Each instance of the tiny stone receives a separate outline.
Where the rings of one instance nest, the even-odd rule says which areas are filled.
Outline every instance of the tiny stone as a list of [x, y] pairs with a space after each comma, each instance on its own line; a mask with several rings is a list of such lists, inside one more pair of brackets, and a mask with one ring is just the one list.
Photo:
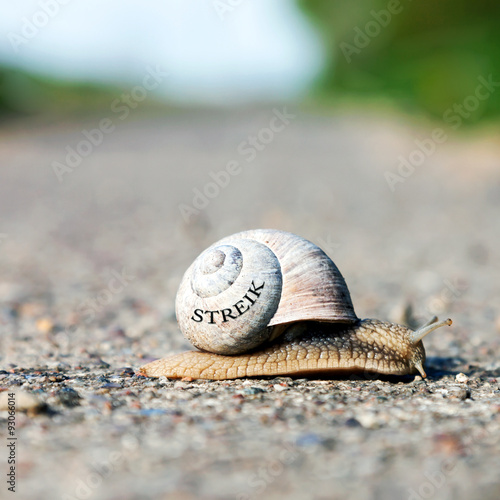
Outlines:
[[43, 333], [48, 333], [50, 332], [54, 329], [54, 325], [53, 321], [49, 318], [41, 318], [36, 321], [36, 326], [39, 331]]
[[301, 435], [296, 441], [296, 446], [303, 447], [314, 446], [322, 443], [322, 441], [321, 437], [314, 433], [309, 433]]
[[[36, 414], [46, 407], [46, 405], [36, 397], [30, 393], [22, 391], [15, 391], [14, 401], [15, 411], [21, 411], [26, 412], [30, 415]], [[0, 411], [8, 410], [10, 397], [8, 396], [14, 391], [5, 391], [0, 394]]]
[[377, 419], [375, 415], [372, 413], [366, 412], [368, 413], [358, 414], [357, 419], [361, 425], [365, 428], [370, 429], [374, 429], [380, 426]]
[[122, 370], [121, 371], [120, 375], [123, 377], [131, 377], [133, 376], [135, 372], [134, 372], [133, 368], [127, 367]]
[[60, 403], [67, 407], [74, 407], [80, 405], [80, 401], [81, 397], [75, 389], [65, 387], [59, 391], [58, 395]]
[[467, 383], [469, 379], [469, 377], [463, 373], [459, 373], [458, 375], [457, 373], [455, 380], [459, 383]]
[[244, 394], [253, 395], [260, 393], [264, 393], [265, 391], [265, 390], [259, 387], [247, 387], [243, 389]]
[[353, 418], [349, 418], [345, 423], [346, 427], [360, 427], [362, 426], [360, 422], [357, 419]]
[[471, 393], [469, 389], [461, 388], [456, 392], [456, 397], [461, 400], [469, 399], [471, 397]]

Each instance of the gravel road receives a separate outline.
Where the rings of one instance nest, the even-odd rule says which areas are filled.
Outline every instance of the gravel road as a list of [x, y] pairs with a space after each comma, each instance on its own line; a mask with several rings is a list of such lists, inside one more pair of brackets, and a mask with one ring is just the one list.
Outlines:
[[[3, 443], [7, 438], [9, 394], [15, 392], [15, 487], [17, 499], [356, 499], [496, 499], [500, 498], [500, 287], [500, 141], [492, 129], [435, 133], [437, 125], [414, 124], [397, 116], [352, 113], [333, 115], [279, 104], [258, 109], [173, 111], [152, 116], [135, 112], [126, 121], [107, 115], [62, 121], [21, 120], [0, 126], [0, 420]], [[348, 282], [357, 316], [420, 324], [435, 314], [453, 319], [453, 327], [438, 330], [426, 339], [428, 379], [410, 377], [397, 379], [364, 377], [336, 380], [276, 378], [214, 382], [149, 379], [134, 374], [147, 361], [190, 348], [174, 321], [174, 296], [182, 274], [199, 252], [217, 239], [237, 231], [259, 227], [276, 228], [298, 233], [322, 247], [334, 260]], [[1, 498], [10, 498], [6, 478], [9, 449], [3, 445]]]

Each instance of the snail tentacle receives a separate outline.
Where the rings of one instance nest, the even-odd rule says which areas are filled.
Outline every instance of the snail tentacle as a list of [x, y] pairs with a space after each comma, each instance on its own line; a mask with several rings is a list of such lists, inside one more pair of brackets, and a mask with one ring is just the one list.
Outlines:
[[439, 322], [435, 322], [433, 317], [430, 322], [413, 332], [410, 336], [411, 342], [415, 344], [422, 340], [424, 337], [433, 331], [443, 326], [449, 326], [452, 324], [452, 320], [449, 318], [443, 321]]
[[435, 323], [439, 320], [437, 316], [433, 316], [432, 318], [419, 328], [423, 328], [426, 327]]

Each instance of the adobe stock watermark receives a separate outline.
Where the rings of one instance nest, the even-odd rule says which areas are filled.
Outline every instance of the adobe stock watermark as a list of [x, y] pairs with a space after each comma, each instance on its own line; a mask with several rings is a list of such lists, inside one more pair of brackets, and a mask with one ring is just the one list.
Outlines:
[[327, 238], [319, 237], [318, 240], [318, 246], [329, 256], [333, 255], [334, 253], [341, 245], [340, 243], [334, 241], [330, 233], [325, 237]]
[[[212, 180], [208, 182], [201, 188], [193, 188], [194, 195], [190, 205], [182, 203], [179, 207], [180, 212], [185, 222], [188, 223], [192, 217], [197, 215], [209, 205], [210, 201], [217, 197], [223, 189], [227, 188], [230, 183], [232, 178], [242, 173], [243, 168], [239, 159], [233, 159], [227, 163], [225, 168], [217, 172], [210, 171], [209, 176]], [[269, 121], [268, 126], [260, 129], [256, 135], [250, 135], [237, 146], [237, 153], [244, 159], [247, 164], [253, 162], [260, 152], [264, 151], [269, 144], [274, 140], [275, 136], [284, 130], [297, 115], [288, 112], [286, 106], [281, 110], [273, 108], [273, 115]]]
[[247, 0], [213, 0], [212, 4], [220, 20], [223, 21], [225, 20], [226, 14], [232, 13], [233, 11], [243, 3]]
[[416, 148], [414, 149], [405, 157], [401, 155], [397, 158], [399, 162], [396, 168], [398, 173], [387, 171], [384, 174], [390, 190], [394, 192], [397, 184], [402, 183], [414, 173], [416, 168], [422, 165], [426, 159], [433, 155], [437, 148], [437, 145], [445, 142], [449, 137], [442, 128], [438, 127], [431, 132], [430, 137], [422, 139], [415, 139]]
[[[448, 135], [443, 128], [437, 127], [432, 130], [429, 136], [423, 139], [415, 139], [416, 147], [405, 157], [401, 155], [397, 157], [398, 163], [395, 171], [385, 171], [384, 176], [391, 192], [395, 191], [397, 185], [405, 182], [416, 170], [416, 168], [422, 166], [427, 159], [435, 153], [439, 145], [447, 141]], [[481, 101], [487, 100], [500, 86], [500, 82], [494, 80], [492, 75], [490, 74], [487, 79], [482, 76], [478, 76], [479, 83], [476, 87], [474, 93], [468, 96], [460, 103], [456, 103], [445, 111], [442, 118], [445, 123], [449, 124], [452, 130], [458, 129], [463, 123], [464, 119], [470, 118], [475, 111], [480, 107]]]
[[424, 472], [424, 476], [426, 477], [427, 481], [422, 482], [419, 487], [418, 492], [412, 488], [408, 489], [409, 497], [408, 495], [408, 500], [417, 500], [428, 499], [434, 496], [437, 490], [441, 488], [446, 484], [448, 477], [454, 473], [457, 462], [453, 457], [442, 461], [439, 470], [429, 470]]
[[113, 302], [114, 298], [125, 290], [136, 277], [130, 273], [124, 266], [120, 272], [109, 267], [104, 273], [108, 276], [107, 285], [94, 295], [88, 298], [76, 306], [75, 311], [84, 317], [82, 323], [67, 326], [65, 330], [59, 332], [55, 335], [57, 342], [62, 349], [68, 349], [70, 344], [70, 335], [74, 334], [84, 325], [90, 324], [96, 317], [99, 312], [106, 306]]
[[438, 295], [432, 299], [428, 306], [428, 316], [438, 316], [448, 310], [451, 304], [457, 300], [467, 291], [468, 287], [467, 283], [464, 282], [457, 278], [454, 278], [453, 281], [448, 279], [443, 279], [444, 286]]
[[299, 459], [302, 455], [314, 452], [313, 447], [309, 450], [305, 449], [299, 449], [296, 443], [286, 443], [276, 458], [262, 463], [256, 472], [252, 473], [248, 479], [248, 486], [253, 490], [249, 493], [239, 493], [236, 497], [237, 500], [249, 500], [253, 498], [258, 498], [262, 495], [269, 485], [273, 483], [278, 477], [284, 473], [285, 469]]
[[38, 9], [29, 17], [25, 16], [21, 18], [21, 26], [20, 33], [10, 32], [6, 35], [14, 52], [18, 53], [23, 45], [28, 44], [30, 40], [34, 38], [48, 25], [50, 21], [58, 15], [62, 7], [68, 4], [73, 0], [40, 0], [38, 3]]
[[[487, 442], [492, 439], [496, 438], [496, 427], [493, 431], [485, 425], [479, 429], [479, 434], [470, 434], [466, 437], [468, 442], [464, 442], [466, 439], [459, 441], [463, 447], [459, 456], [445, 458], [441, 463], [438, 469], [434, 468], [433, 472], [428, 471], [423, 473], [428, 481], [424, 481], [417, 489], [409, 488], [407, 500], [427, 500], [435, 496], [437, 490], [445, 486], [450, 476], [456, 472], [456, 468], [461, 458], [474, 454], [473, 446], [480, 443], [480, 441]], [[457, 406], [454, 412], [445, 414], [447, 419], [459, 416], [463, 406]]]
[[[402, 5], [400, 0], [390, 0], [385, 8], [378, 11], [371, 10], [370, 14], [372, 19], [367, 22], [362, 30], [358, 25], [353, 29], [354, 33], [353, 43], [341, 42], [339, 46], [348, 63], [352, 61], [353, 54], [358, 54], [371, 43], [371, 41], [381, 33], [382, 29], [387, 27], [390, 23], [393, 16], [401, 13], [404, 9], [404, 5]], [[407, 3], [413, 0], [406, 0]]]
[[123, 292], [136, 277], [128, 272], [125, 266], [120, 272], [110, 268], [105, 271], [110, 276], [107, 283], [107, 286], [99, 291], [96, 295], [85, 300], [79, 307], [81, 314], [85, 315], [85, 323], [89, 323], [95, 319], [97, 313], [114, 300], [114, 297]]
[[162, 70], [158, 64], [155, 68], [148, 66], [141, 85], [134, 86], [129, 93], [124, 93], [110, 103], [110, 110], [116, 116], [102, 118], [96, 126], [96, 127], [89, 130], [85, 129], [81, 130], [82, 139], [73, 146], [66, 146], [66, 155], [63, 161], [53, 161], [51, 166], [60, 184], [64, 179], [64, 175], [72, 172], [81, 165], [85, 158], [92, 154], [94, 150], [104, 142], [106, 136], [112, 133], [116, 129], [115, 118], [123, 122], [130, 114], [132, 109], [135, 109], [141, 102], [145, 100], [150, 92], [158, 88], [168, 73]]
[[[408, 495], [407, 500], [426, 500], [434, 497], [437, 491], [445, 486], [450, 476], [456, 472], [456, 467], [460, 458], [457, 457], [444, 458], [438, 468], [433, 467], [432, 471], [428, 470], [424, 472], [424, 475], [427, 480], [422, 482], [418, 488], [408, 488]], [[448, 419], [458, 416], [461, 408], [457, 407], [454, 412], [445, 414]], [[472, 442], [468, 444], [469, 449], [478, 439], [473, 437]], [[482, 429], [486, 432], [487, 439], [490, 433], [486, 428]], [[462, 453], [465, 454], [466, 450], [464, 449]]]
[[103, 482], [111, 476], [124, 463], [124, 454], [121, 452], [111, 452], [108, 457], [108, 459], [103, 462], [91, 464], [91, 471], [84, 477], [78, 479], [74, 488], [71, 494], [66, 493], [61, 496], [61, 500], [85, 500], [91, 498], [95, 490], [101, 486]]

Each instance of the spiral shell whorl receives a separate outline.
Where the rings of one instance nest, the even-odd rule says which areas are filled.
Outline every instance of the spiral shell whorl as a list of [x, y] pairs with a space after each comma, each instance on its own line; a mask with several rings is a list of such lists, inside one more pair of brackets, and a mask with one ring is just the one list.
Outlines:
[[253, 349], [269, 338], [272, 328], [267, 328], [279, 305], [282, 288], [282, 276], [280, 264], [273, 252], [267, 246], [252, 240], [235, 238], [223, 243], [216, 243], [201, 254], [185, 273], [176, 298], [176, 313], [181, 330], [188, 340], [199, 349], [219, 354], [237, 354]]
[[191, 277], [191, 284], [193, 292], [203, 298], [214, 296], [222, 292], [231, 286], [238, 277], [241, 271], [243, 264], [243, 257], [240, 251], [235, 246], [223, 245], [216, 248], [211, 248], [202, 253], [196, 261], [196, 265], [193, 273]]

